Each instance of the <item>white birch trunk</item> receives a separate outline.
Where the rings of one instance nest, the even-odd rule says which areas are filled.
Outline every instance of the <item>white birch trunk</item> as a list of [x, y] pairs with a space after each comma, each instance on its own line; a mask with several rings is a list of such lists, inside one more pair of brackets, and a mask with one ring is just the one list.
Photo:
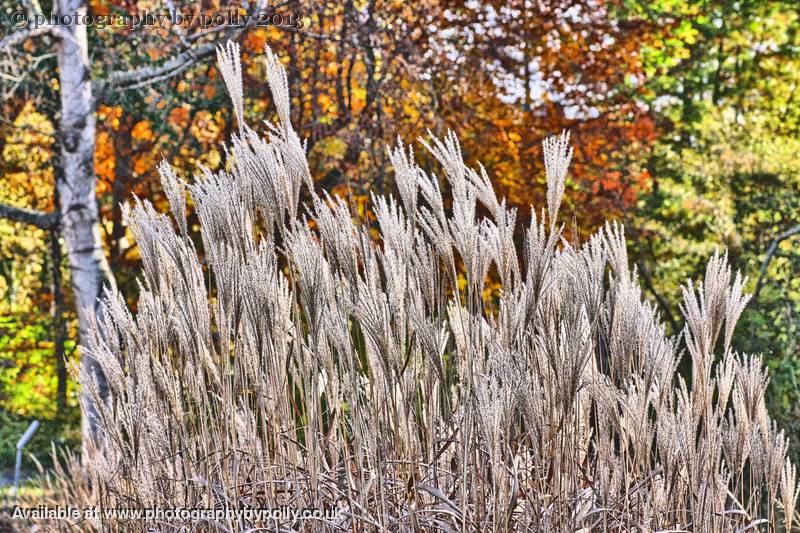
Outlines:
[[[94, 159], [96, 124], [86, 25], [74, 24], [66, 30], [71, 34], [61, 39], [57, 50], [62, 115], [60, 124], [62, 176], [57, 180], [62, 230], [71, 269], [71, 281], [79, 320], [80, 342], [86, 344], [91, 310], [97, 312], [103, 288], [114, 284], [101, 241], [93, 157]], [[90, 436], [97, 437], [97, 426], [94, 420], [96, 407], [85, 395], [81, 400], [84, 406], [82, 425], [84, 439]], [[95, 360], [83, 351], [81, 362], [82, 368], [96, 374], [104, 399], [108, 396], [107, 383]], [[86, 11], [85, 0], [58, 0], [59, 13], [65, 15], [84, 15]]]

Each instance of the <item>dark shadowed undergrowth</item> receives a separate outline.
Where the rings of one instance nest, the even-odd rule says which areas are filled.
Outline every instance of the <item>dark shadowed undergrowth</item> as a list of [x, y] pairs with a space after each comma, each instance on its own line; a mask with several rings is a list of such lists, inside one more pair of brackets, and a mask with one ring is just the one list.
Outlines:
[[[731, 343], [734, 327], [748, 300], [741, 275], [732, 273], [724, 254], [711, 257], [702, 283], [687, 282], [683, 291], [685, 328], [679, 337], [668, 337], [654, 307], [643, 299], [636, 271], [631, 269], [622, 228], [612, 222], [582, 244], [564, 239], [557, 217], [571, 156], [568, 134], [544, 141], [548, 206], [534, 215], [521, 248], [515, 247], [516, 211], [497, 198], [485, 171], [466, 166], [454, 135], [421, 142], [438, 162], [452, 196], [444, 199], [439, 179], [416, 166], [412, 150], [400, 143], [390, 151], [399, 196], [373, 197], [374, 223], [360, 223], [345, 200], [314, 191], [303, 144], [291, 124], [286, 74], [278, 59], [267, 49], [267, 74], [280, 120], [263, 137], [244, 124], [238, 46], [230, 44], [218, 54], [239, 127], [229, 146], [229, 170], [183, 182], [165, 162], [160, 169], [172, 216], [157, 213], [148, 202], [138, 202], [125, 216], [141, 250], [144, 272], [135, 316], [118, 293], [109, 293], [88, 350], [101, 363], [114, 398], [98, 410], [104, 441], [51, 479], [55, 503], [112, 508], [337, 508], [338, 515], [321, 519], [107, 520], [79, 525], [131, 531], [412, 531], [736, 531], [760, 528], [791, 529], [797, 493], [795, 468], [786, 458], [787, 440], [765, 411], [764, 393], [768, 378], [759, 358], [737, 353]], [[202, 247], [190, 240], [186, 218], [187, 192], [200, 219]], [[84, 373], [78, 379], [99, 400], [95, 379]], [[676, 370], [683, 357], [692, 369], [688, 382]], [[301, 189], [313, 199], [301, 205]]]

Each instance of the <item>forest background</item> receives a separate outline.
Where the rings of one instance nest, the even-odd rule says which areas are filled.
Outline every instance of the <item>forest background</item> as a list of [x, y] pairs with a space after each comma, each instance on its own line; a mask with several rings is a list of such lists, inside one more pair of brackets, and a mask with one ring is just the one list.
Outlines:
[[[137, 196], [167, 206], [155, 169], [166, 158], [184, 179], [226, 167], [225, 144], [235, 126], [213, 54], [215, 42], [234, 38], [242, 47], [246, 119], [252, 125], [274, 117], [259, 57], [267, 44], [283, 58], [288, 70], [295, 122], [307, 145], [312, 172], [321, 188], [347, 196], [361, 218], [371, 217], [365, 208], [371, 192], [393, 190], [393, 175], [385, 148], [399, 137], [410, 144], [428, 128], [441, 137], [449, 128], [459, 135], [467, 163], [481, 162], [502, 195], [526, 217], [544, 204], [545, 187], [540, 144], [545, 136], [569, 129], [576, 149], [561, 215], [570, 235], [592, 233], [606, 217], [624, 222], [637, 269], [672, 334], [682, 330], [679, 280], [698, 277], [715, 248], [726, 249], [734, 267], [749, 275], [749, 290], [755, 293], [733, 342], [739, 351], [763, 354], [771, 372], [768, 406], [800, 450], [800, 174], [800, 3], [774, 0], [662, 0], [368, 1], [224, 3], [215, 2], [64, 0], [92, 17], [114, 17], [115, 23], [87, 25], [87, 75], [96, 81], [92, 112], [96, 118], [92, 162], [103, 252], [115, 282], [132, 305], [136, 303], [139, 253], [124, 224], [122, 206]], [[51, 438], [74, 446], [79, 440], [77, 394], [65, 368], [79, 357], [79, 331], [71, 267], [59, 225], [51, 215], [59, 211], [58, 181], [64, 179], [65, 113], [61, 95], [57, 31], [34, 24], [36, 15], [53, 12], [51, 3], [0, 1], [0, 395], [0, 469], [10, 466], [14, 443], [32, 417], [47, 421], [37, 446], [47, 449]], [[183, 14], [154, 24], [132, 23], [144, 13]], [[256, 14], [257, 24], [231, 25], [232, 14]], [[196, 218], [189, 214], [189, 231], [197, 234]]]

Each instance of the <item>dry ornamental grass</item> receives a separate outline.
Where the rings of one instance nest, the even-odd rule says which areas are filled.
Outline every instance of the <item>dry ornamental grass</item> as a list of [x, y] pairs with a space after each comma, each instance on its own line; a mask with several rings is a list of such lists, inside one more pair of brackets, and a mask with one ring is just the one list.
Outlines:
[[[140, 247], [144, 270], [137, 313], [132, 315], [119, 294], [109, 293], [88, 351], [96, 357], [108, 379], [113, 398], [97, 412], [105, 437], [80, 470], [76, 462], [51, 480], [64, 503], [119, 508], [338, 508], [337, 515], [314, 519], [99, 520], [81, 525], [128, 531], [422, 531], [736, 531], [792, 528], [797, 490], [795, 468], [786, 457], [787, 441], [765, 410], [764, 395], [768, 377], [759, 358], [734, 352], [731, 342], [734, 327], [749, 297], [743, 291], [746, 280], [732, 273], [725, 255], [711, 257], [703, 281], [683, 287], [685, 328], [678, 337], [668, 337], [654, 307], [643, 299], [636, 271], [630, 269], [622, 227], [611, 222], [584, 243], [567, 242], [556, 220], [572, 153], [567, 134], [544, 141], [548, 204], [525, 231], [522, 248], [515, 246], [516, 211], [497, 198], [485, 171], [466, 166], [454, 135], [421, 142], [441, 166], [452, 198], [444, 198], [439, 180], [416, 165], [413, 152], [401, 143], [390, 151], [399, 197], [373, 196], [374, 223], [361, 223], [343, 199], [314, 192], [303, 143], [291, 124], [286, 73], [278, 58], [267, 49], [266, 71], [280, 120], [262, 137], [244, 123], [238, 46], [230, 43], [218, 55], [239, 128], [229, 147], [229, 170], [198, 176], [191, 185], [179, 179], [166, 163], [159, 168], [174, 220], [140, 201], [125, 216]], [[190, 195], [201, 226], [202, 248], [190, 240], [186, 220], [186, 192]], [[100, 401], [94, 377], [83, 373], [78, 381]], [[680, 358], [689, 358], [691, 382], [676, 372]], [[299, 201], [304, 187], [312, 199], [306, 206]], [[488, 290], [489, 278], [497, 280], [500, 290]]]

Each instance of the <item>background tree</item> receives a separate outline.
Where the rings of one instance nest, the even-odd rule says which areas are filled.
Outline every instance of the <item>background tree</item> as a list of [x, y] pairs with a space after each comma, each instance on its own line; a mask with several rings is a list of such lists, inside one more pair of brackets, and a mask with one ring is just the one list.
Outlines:
[[[648, 174], [635, 158], [655, 140], [654, 122], [650, 111], [639, 103], [645, 80], [641, 50], [657, 33], [652, 21], [629, 10], [623, 2], [612, 0], [591, 3], [555, 0], [540, 2], [521, 0], [510, 2], [453, 3], [436, 38], [441, 54], [454, 60], [454, 68], [439, 71], [437, 99], [441, 104], [436, 114], [458, 132], [470, 157], [483, 162], [515, 205], [539, 204], [545, 189], [542, 182], [533, 182], [533, 176], [541, 176], [541, 142], [549, 133], [569, 129], [578, 141], [567, 193], [565, 216], [577, 216], [580, 227], [591, 230], [602, 217], [602, 213], [620, 215], [635, 204], [638, 193], [648, 188]], [[454, 84], [463, 85], [453, 91]]]
[[671, 29], [664, 38], [645, 47], [647, 86], [646, 100], [664, 133], [644, 161], [653, 178], [652, 194], [642, 196], [634, 238], [640, 267], [651, 278], [650, 286], [662, 304], [662, 313], [678, 317], [679, 277], [699, 275], [704, 259], [717, 247], [727, 248], [734, 264], [750, 275], [750, 288], [757, 293], [744, 315], [738, 341], [745, 350], [763, 354], [774, 371], [768, 397], [773, 411], [785, 427], [791, 427], [796, 446], [799, 435], [800, 366], [797, 362], [800, 317], [797, 273], [800, 269], [797, 234], [800, 230], [800, 168], [797, 164], [800, 72], [800, 19], [796, 2], [762, 1], [689, 3], [670, 0], [640, 5], [641, 10]]
[[[104, 31], [98, 26], [92, 40], [83, 19], [88, 15], [109, 15], [84, 0], [59, 0], [51, 6], [51, 12], [67, 24], [44, 24], [13, 31], [0, 40], [0, 50], [23, 51], [10, 59], [14, 63], [32, 59], [40, 66], [50, 60], [36, 54], [55, 55], [59, 101], [55, 118], [58, 124], [55, 135], [59, 145], [55, 186], [55, 211], [41, 212], [5, 205], [0, 208], [0, 216], [48, 230], [58, 227], [63, 237], [69, 263], [74, 302], [77, 311], [80, 339], [88, 334], [90, 312], [103, 312], [98, 307], [98, 299], [106, 288], [114, 284], [101, 239], [96, 175], [94, 165], [96, 141], [96, 104], [116, 92], [139, 89], [182, 72], [214, 51], [217, 33], [197, 31], [189, 37], [183, 27], [166, 28], [152, 27], [151, 42], [157, 39], [158, 47], [142, 45], [142, 34], [137, 31]], [[104, 377], [91, 356], [85, 353], [81, 363], [96, 374], [102, 391], [106, 390]], [[110, 50], [105, 46], [123, 39], [118, 57], [107, 53], [92, 54], [95, 45], [101, 45], [100, 50]], [[44, 17], [44, 12], [36, 2], [31, 1], [23, 7], [30, 17]], [[124, 56], [129, 64], [120, 69], [108, 69], [106, 62]], [[267, 9], [265, 3], [256, 3], [246, 13], [255, 17]], [[247, 29], [224, 25], [216, 30], [226, 36]], [[136, 64], [142, 56], [151, 59], [147, 64]], [[92, 432], [94, 427], [90, 415], [86, 430]], [[31, 38], [42, 42], [30, 45]], [[94, 58], [105, 58], [95, 63]]]

